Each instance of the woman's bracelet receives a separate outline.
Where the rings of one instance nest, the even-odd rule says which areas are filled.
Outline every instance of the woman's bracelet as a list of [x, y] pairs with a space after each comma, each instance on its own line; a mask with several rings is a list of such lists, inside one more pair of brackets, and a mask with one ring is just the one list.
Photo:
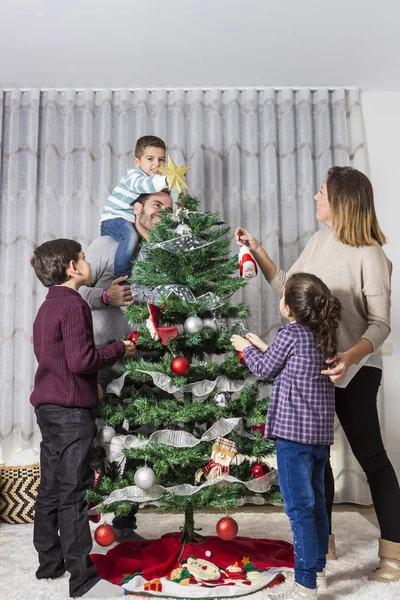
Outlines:
[[109, 305], [108, 290], [106, 289], [104, 289], [102, 293], [102, 301], [104, 305]]

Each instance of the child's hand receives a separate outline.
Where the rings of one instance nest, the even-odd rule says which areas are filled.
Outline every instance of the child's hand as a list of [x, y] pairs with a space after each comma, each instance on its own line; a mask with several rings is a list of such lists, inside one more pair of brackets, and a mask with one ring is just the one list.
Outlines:
[[251, 333], [247, 333], [249, 334], [246, 334], [246, 339], [250, 341], [253, 346], [261, 352], [263, 353], [267, 350], [268, 346], [260, 337], [255, 334]]
[[98, 383], [97, 385], [97, 391], [98, 401], [100, 402], [102, 401], [104, 397], [103, 389]]
[[132, 357], [136, 355], [137, 353], [136, 345], [131, 341], [129, 340], [122, 340], [125, 345], [125, 353], [124, 357]]
[[251, 346], [251, 344], [243, 337], [236, 334], [235, 334], [231, 336], [230, 341], [237, 352], [238, 351], [242, 351], [247, 347]]

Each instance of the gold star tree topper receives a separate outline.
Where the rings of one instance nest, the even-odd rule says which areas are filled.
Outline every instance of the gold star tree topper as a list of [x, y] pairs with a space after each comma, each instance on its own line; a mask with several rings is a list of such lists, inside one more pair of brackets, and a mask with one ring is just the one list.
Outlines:
[[184, 176], [188, 169], [188, 167], [184, 166], [177, 166], [174, 162], [170, 155], [168, 157], [168, 163], [167, 167], [160, 167], [158, 170], [166, 176], [169, 188], [172, 189], [176, 185], [179, 194], [182, 192], [182, 188], [188, 188]]

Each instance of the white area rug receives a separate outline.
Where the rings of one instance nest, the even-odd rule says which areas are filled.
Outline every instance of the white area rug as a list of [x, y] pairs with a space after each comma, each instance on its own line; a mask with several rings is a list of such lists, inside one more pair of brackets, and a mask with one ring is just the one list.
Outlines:
[[[378, 530], [357, 512], [334, 513], [334, 527], [337, 544], [338, 560], [329, 562], [328, 570], [329, 588], [318, 596], [323, 600], [345, 599], [352, 600], [400, 600], [400, 583], [384, 584], [367, 582], [367, 575], [377, 565]], [[37, 556], [32, 544], [32, 525], [12, 525], [0, 524], [0, 600], [68, 600], [68, 574], [56, 581], [36, 581]], [[231, 513], [239, 525], [239, 535], [280, 539], [291, 541], [291, 533], [287, 517], [280, 513], [246, 513]], [[156, 538], [169, 531], [177, 531], [183, 522], [182, 515], [160, 515], [152, 513], [141, 513], [138, 520], [138, 533], [147, 538]], [[215, 514], [199, 513], [196, 517], [196, 527], [202, 527], [202, 534], [214, 534], [216, 523], [221, 515]], [[251, 600], [267, 600], [267, 593], [278, 593], [290, 588], [290, 583], [277, 586], [272, 590], [266, 590], [241, 598]], [[108, 549], [101, 548], [94, 543], [93, 552], [106, 553]]]

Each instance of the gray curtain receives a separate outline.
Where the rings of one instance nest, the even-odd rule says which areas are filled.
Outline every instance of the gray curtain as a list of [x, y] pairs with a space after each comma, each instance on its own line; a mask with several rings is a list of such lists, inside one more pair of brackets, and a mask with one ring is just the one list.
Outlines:
[[[34, 277], [29, 260], [35, 246], [48, 239], [66, 237], [77, 239], [85, 248], [98, 234], [98, 223], [103, 204], [111, 190], [130, 165], [136, 139], [144, 134], [154, 134], [164, 139], [175, 162], [188, 165], [188, 183], [192, 194], [199, 196], [201, 210], [217, 210], [232, 228], [242, 224], [259, 238], [270, 255], [283, 268], [289, 268], [317, 227], [313, 197], [323, 181], [330, 166], [352, 164], [365, 171], [364, 139], [361, 112], [357, 90], [296, 90], [286, 89], [278, 91], [269, 88], [241, 90], [109, 90], [23, 91], [15, 89], [0, 94], [0, 178], [1, 259], [0, 274], [1, 393], [0, 424], [2, 460], [9, 460], [15, 450], [38, 446], [38, 434], [29, 400], [35, 368], [31, 342], [32, 322], [46, 291]], [[280, 322], [278, 300], [262, 277], [258, 275], [240, 295], [253, 307], [249, 328], [271, 341]], [[345, 448], [339, 472], [349, 452], [339, 439], [341, 452]]]

